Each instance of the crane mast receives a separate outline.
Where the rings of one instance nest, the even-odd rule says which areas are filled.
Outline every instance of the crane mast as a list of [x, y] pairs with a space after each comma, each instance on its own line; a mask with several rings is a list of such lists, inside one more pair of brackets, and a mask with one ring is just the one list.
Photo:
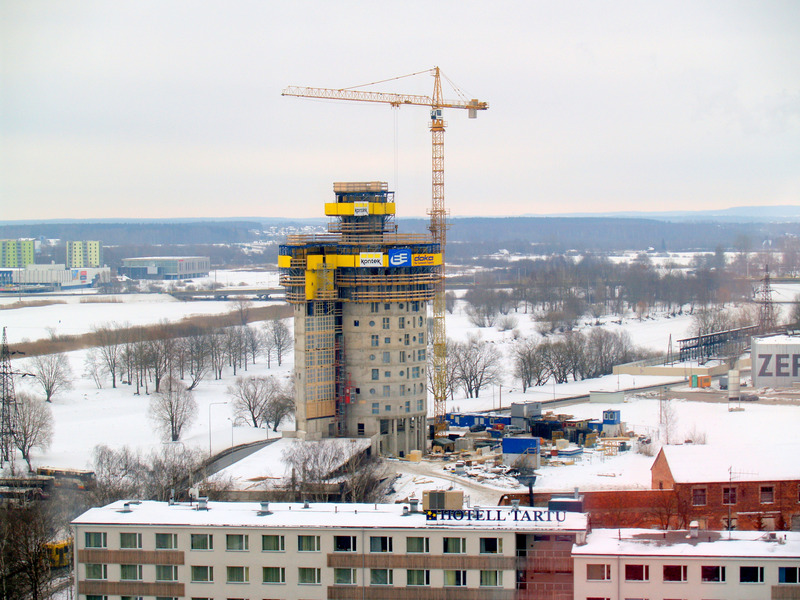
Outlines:
[[434, 78], [434, 88], [432, 96], [376, 92], [352, 89], [335, 89], [291, 86], [284, 89], [281, 95], [313, 98], [382, 103], [397, 107], [404, 105], [430, 106], [430, 128], [432, 136], [432, 203], [429, 211], [430, 221], [429, 228], [434, 242], [439, 244], [442, 257], [441, 270], [437, 279], [433, 305], [433, 372], [434, 426], [437, 436], [447, 427], [445, 421], [447, 388], [445, 307], [445, 250], [448, 213], [445, 206], [444, 183], [444, 135], [447, 124], [443, 119], [443, 108], [467, 109], [469, 118], [475, 118], [478, 110], [488, 110], [488, 103], [476, 99], [466, 100], [444, 100], [439, 66], [430, 71]]

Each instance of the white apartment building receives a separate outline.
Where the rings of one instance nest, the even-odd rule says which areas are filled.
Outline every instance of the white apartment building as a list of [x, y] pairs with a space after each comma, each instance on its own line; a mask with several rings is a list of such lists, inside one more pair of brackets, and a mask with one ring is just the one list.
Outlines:
[[800, 598], [800, 532], [724, 531], [660, 531], [628, 529], [596, 530], [587, 535], [585, 544], [574, 546], [574, 598], [582, 600], [784, 600]]
[[587, 526], [586, 515], [535, 508], [489, 507], [421, 512], [410, 506], [388, 504], [218, 503], [171, 504], [150, 501], [138, 503], [118, 502], [88, 511], [73, 521], [76, 549], [76, 598], [80, 600], [174, 599], [201, 600], [326, 599], [439, 599], [484, 600], [540, 597], [539, 593], [562, 586], [563, 594], [546, 596], [560, 599], [572, 585], [570, 550], [575, 543], [583, 543]]

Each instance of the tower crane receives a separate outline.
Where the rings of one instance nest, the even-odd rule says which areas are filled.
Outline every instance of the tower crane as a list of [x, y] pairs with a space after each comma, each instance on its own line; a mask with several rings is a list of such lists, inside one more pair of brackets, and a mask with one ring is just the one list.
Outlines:
[[445, 207], [444, 188], [444, 135], [447, 124], [443, 119], [443, 108], [467, 109], [469, 118], [476, 118], [478, 110], [488, 110], [488, 103], [477, 99], [445, 100], [442, 93], [441, 76], [439, 66], [432, 69], [368, 84], [372, 85], [424, 73], [430, 73], [434, 79], [434, 87], [432, 96], [414, 95], [368, 91], [354, 88], [335, 89], [291, 86], [284, 89], [281, 95], [322, 99], [345, 100], [388, 104], [396, 108], [405, 105], [426, 106], [430, 108], [430, 128], [432, 135], [432, 203], [429, 211], [430, 221], [429, 227], [434, 242], [439, 244], [442, 255], [441, 271], [436, 286], [433, 309], [433, 370], [434, 426], [437, 436], [445, 429], [446, 399], [447, 392], [446, 351], [444, 261], [448, 212]]

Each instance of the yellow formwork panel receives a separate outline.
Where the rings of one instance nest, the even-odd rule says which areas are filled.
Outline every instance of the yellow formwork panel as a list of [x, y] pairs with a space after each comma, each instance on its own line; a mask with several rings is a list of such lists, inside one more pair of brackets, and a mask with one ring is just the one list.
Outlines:
[[[326, 216], [351, 216], [355, 215], [355, 210], [358, 203], [325, 203], [325, 212]], [[395, 214], [395, 208], [396, 204], [393, 202], [377, 203], [375, 202], [363, 203], [368, 205], [368, 214], [373, 215], [391, 215]]]
[[279, 255], [278, 260], [278, 268], [290, 268], [291, 264], [292, 256], [288, 255]]

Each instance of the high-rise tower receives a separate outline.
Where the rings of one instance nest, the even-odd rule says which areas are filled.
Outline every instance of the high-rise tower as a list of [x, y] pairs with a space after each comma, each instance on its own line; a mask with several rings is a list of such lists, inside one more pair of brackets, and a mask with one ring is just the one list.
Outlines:
[[298, 434], [310, 440], [328, 437], [370, 437], [379, 454], [402, 456], [415, 449], [425, 449], [427, 409], [427, 351], [428, 331], [427, 304], [433, 297], [441, 263], [440, 248], [428, 236], [396, 233], [394, 195], [384, 182], [334, 183], [335, 202], [325, 204], [325, 214], [336, 219], [329, 224], [329, 234], [293, 235], [280, 247], [279, 266], [287, 301], [294, 306], [296, 417]]

